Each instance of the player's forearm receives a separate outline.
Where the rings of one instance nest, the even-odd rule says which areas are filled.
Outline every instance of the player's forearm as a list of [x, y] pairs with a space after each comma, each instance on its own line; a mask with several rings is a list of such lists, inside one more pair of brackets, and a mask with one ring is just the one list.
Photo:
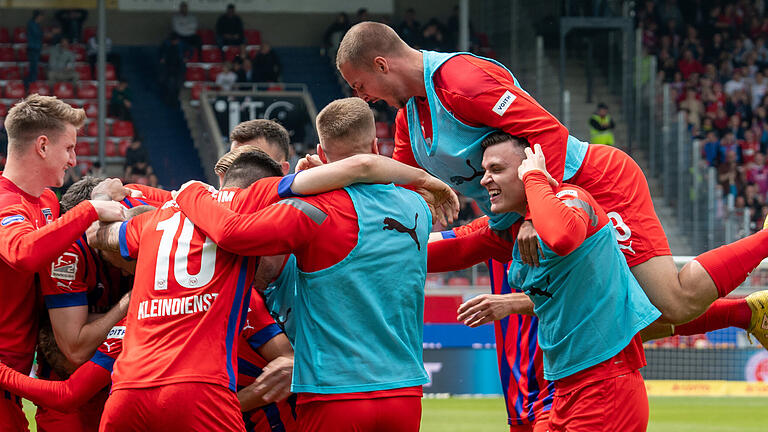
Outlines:
[[483, 231], [474, 233], [463, 237], [442, 240], [428, 243], [428, 272], [442, 272], [462, 270], [500, 255], [511, 256], [512, 244], [506, 252], [495, 241], [489, 241], [492, 235], [487, 228]]
[[61, 411], [68, 411], [79, 407], [111, 382], [110, 373], [98, 365], [88, 362], [74, 372], [70, 378], [64, 381], [51, 381], [32, 378], [16, 371], [0, 363], [0, 387], [12, 393], [34, 402], [35, 404]]
[[114, 306], [106, 313], [91, 321], [84, 320], [81, 326], [73, 332], [57, 331], [56, 323], [52, 319], [52, 323], [57, 344], [64, 355], [73, 365], [78, 366], [83, 364], [91, 358], [98, 347], [105, 341], [110, 330], [126, 315], [129, 299], [128, 297], [124, 297], [118, 304]]
[[128, 184], [124, 186], [141, 192], [145, 198], [156, 203], [162, 203], [168, 201], [172, 199], [170, 191], [166, 191], [162, 189], [156, 188], [149, 186], [137, 184]]
[[120, 252], [120, 231], [122, 222], [113, 222], [115, 223], [104, 224], [100, 224], [98, 228], [95, 232], [88, 232], [87, 240], [89, 246], [106, 251], [116, 252]]
[[92, 222], [98, 219], [98, 215], [93, 205], [84, 201], [55, 221], [37, 230], [21, 231], [14, 232], [13, 234], [0, 236], [0, 257], [16, 270], [20, 271], [31, 272], [40, 270], [52, 262], [59, 256], [81, 236]]
[[587, 220], [574, 208], [568, 206], [556, 196], [545, 175], [540, 171], [531, 171], [525, 175], [523, 179], [525, 187], [528, 209], [533, 223], [537, 233], [541, 239], [552, 251], [561, 256], [567, 255], [577, 248], [585, 240], [587, 231]]

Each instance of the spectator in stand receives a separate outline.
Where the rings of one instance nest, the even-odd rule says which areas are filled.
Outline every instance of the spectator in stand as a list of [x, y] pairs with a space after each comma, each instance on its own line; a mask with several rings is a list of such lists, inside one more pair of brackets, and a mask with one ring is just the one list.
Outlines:
[[730, 131], [726, 131], [720, 141], [721, 151], [721, 160], [728, 162], [728, 153], [732, 152], [735, 156], [735, 162], [740, 165], [741, 163], [741, 147], [738, 142], [733, 132], [729, 130]]
[[28, 21], [26, 29], [27, 41], [27, 55], [29, 63], [29, 70], [24, 82], [26, 87], [28, 87], [29, 83], [36, 81], [38, 73], [38, 64], [41, 52], [43, 40], [43, 31], [41, 25], [44, 18], [44, 13], [40, 10], [34, 10], [32, 14], [32, 18]]
[[693, 73], [704, 74], [704, 69], [701, 63], [697, 60], [694, 57], [693, 51], [687, 48], [684, 53], [683, 58], [679, 61], [677, 66], [682, 74], [683, 79], [687, 79]]
[[729, 118], [724, 108], [718, 108], [715, 114], [713, 121], [716, 129], [722, 133], [727, 130], [729, 122]]
[[747, 167], [747, 181], [755, 184], [760, 195], [765, 198], [768, 193], [768, 168], [766, 165], [766, 159], [764, 153], [757, 153], [755, 156], [754, 161], [751, 165]]
[[237, 83], [250, 83], [255, 82], [255, 76], [251, 60], [247, 58], [244, 58], [240, 67], [237, 73]]
[[75, 69], [76, 57], [70, 48], [69, 40], [63, 37], [60, 42], [50, 50], [48, 77], [50, 82], [71, 81], [75, 83], [78, 81], [79, 75]]
[[442, 26], [436, 18], [432, 18], [425, 26], [421, 35], [421, 39], [422, 49], [434, 51], [445, 51], [447, 48], [443, 32], [441, 31]]
[[62, 31], [62, 37], [66, 38], [75, 43], [81, 41], [82, 35], [83, 24], [87, 18], [88, 14], [87, 10], [83, 9], [63, 9], [55, 12], [55, 18], [60, 24]]
[[282, 68], [278, 55], [271, 49], [271, 45], [269, 43], [263, 42], [259, 50], [252, 59], [255, 79], [256, 82], [279, 82], [281, 74]]
[[590, 130], [590, 143], [596, 144], [613, 145], [615, 144], [614, 134], [612, 130], [615, 128], [615, 124], [608, 111], [608, 106], [604, 103], [600, 102], [597, 106], [596, 110], [588, 121]]
[[244, 33], [244, 27], [241, 17], [235, 13], [235, 4], [229, 4], [226, 9], [226, 13], [219, 17], [216, 24], [216, 32], [217, 42], [220, 47], [232, 45], [241, 45], [245, 42]]
[[729, 117], [728, 125], [726, 131], [726, 132], [730, 132], [733, 136], [735, 140], [740, 140], [744, 138], [744, 133], [745, 131], [741, 124], [741, 119], [738, 114], [734, 114]]
[[178, 103], [178, 96], [179, 90], [182, 84], [185, 71], [185, 67], [182, 49], [178, 35], [172, 33], [163, 43], [160, 50], [160, 83], [164, 93], [163, 98], [166, 104], [174, 106]]
[[705, 112], [704, 106], [697, 94], [695, 88], [689, 87], [686, 91], [686, 98], [679, 104], [679, 108], [687, 110], [689, 123], [698, 129], [701, 125], [701, 119]]
[[765, 203], [765, 198], [759, 194], [758, 186], [754, 184], [749, 183], [745, 185], [743, 197], [745, 206], [749, 212], [751, 220], [756, 221], [760, 218], [761, 209]]
[[149, 156], [147, 151], [142, 145], [141, 139], [135, 136], [126, 150], [124, 172], [125, 172], [124, 177], [128, 180], [130, 174], [129, 168], [140, 162], [149, 162]]
[[414, 7], [406, 10], [402, 21], [396, 30], [403, 40], [404, 42], [413, 47], [420, 47], [420, 31], [421, 27], [420, 23], [416, 20]]
[[157, 187], [158, 183], [157, 178], [153, 171], [152, 167], [145, 161], [140, 161], [128, 167], [126, 174], [126, 178], [129, 182], [153, 187]]
[[191, 49], [197, 50], [198, 56], [201, 54], [202, 42], [201, 37], [197, 34], [198, 26], [198, 22], [197, 17], [188, 13], [188, 7], [187, 2], [181, 2], [179, 6], [179, 12], [172, 17], [172, 31], [178, 35], [182, 45], [185, 57]]
[[718, 166], [718, 181], [724, 193], [729, 194], [737, 197], [743, 189], [744, 185], [742, 174], [743, 168], [738, 161], [737, 154], [734, 150], [726, 150], [725, 157], [725, 161]]
[[744, 133], [744, 140], [738, 141], [741, 148], [742, 159], [742, 163], [748, 165], [752, 164], [755, 160], [756, 155], [759, 154], [760, 148], [760, 143], [757, 139], [754, 132], [750, 129], [747, 129]]
[[742, 77], [741, 69], [735, 69], [733, 72], [733, 77], [725, 83], [724, 91], [727, 96], [731, 96], [737, 91], [742, 91], [746, 89], [746, 85]]
[[[98, 39], [94, 36], [93, 36], [87, 40], [87, 58], [91, 68], [91, 72], [94, 79], [97, 78], [96, 66], [98, 55]], [[112, 64], [115, 69], [115, 74], [119, 80], [121, 76], [121, 59], [119, 54], [112, 52], [112, 43], [111, 38], [105, 36], [105, 47], [106, 61], [111, 64]]]
[[232, 70], [232, 66], [229, 62], [225, 62], [223, 66], [222, 71], [217, 75], [215, 83], [223, 90], [231, 90], [232, 86], [237, 82], [237, 74]]
[[371, 20], [368, 13], [368, 9], [364, 8], [359, 8], [356, 13], [354, 20], [353, 25], [364, 21], [369, 21]]
[[711, 131], [706, 134], [706, 139], [702, 146], [702, 156], [707, 162], [709, 167], [717, 167], [722, 160], [722, 156], [724, 153], [721, 148], [720, 143], [717, 137], [717, 132]]
[[124, 81], [121, 81], [116, 88], [113, 89], [112, 95], [109, 104], [109, 115], [118, 118], [119, 120], [132, 121], [131, 110], [131, 102], [132, 98], [131, 91], [128, 87], [128, 83]]
[[336, 19], [325, 31], [323, 38], [324, 47], [326, 54], [331, 61], [335, 63], [336, 53], [340, 43], [350, 26], [348, 15], [342, 12], [337, 15]]

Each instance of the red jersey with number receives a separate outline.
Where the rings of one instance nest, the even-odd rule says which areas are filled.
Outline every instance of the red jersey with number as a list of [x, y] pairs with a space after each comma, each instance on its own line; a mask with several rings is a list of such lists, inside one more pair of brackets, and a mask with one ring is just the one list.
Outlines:
[[0, 310], [0, 360], [22, 373], [30, 371], [37, 339], [38, 317], [41, 305], [38, 273], [47, 274], [49, 265], [77, 239], [98, 216], [92, 204], [85, 202], [78, 205], [59, 220], [59, 205], [54, 193], [47, 188], [39, 198], [27, 194], [0, 173], [0, 296], [2, 303]]
[[[186, 218], [173, 201], [168, 201], [161, 209], [140, 215], [122, 224], [120, 231], [120, 251], [125, 258], [137, 258], [137, 264], [133, 292], [127, 316], [127, 327], [131, 329], [124, 339], [124, 353], [115, 364], [113, 375], [113, 389], [144, 388], [183, 382], [202, 382], [220, 385], [236, 391], [237, 337], [245, 321], [249, 295], [257, 259], [238, 256], [221, 250]], [[218, 192], [221, 204], [237, 210], [228, 190]]]
[[[238, 391], [250, 385], [261, 374], [264, 367], [268, 363], [258, 352], [259, 348], [272, 339], [283, 332], [269, 313], [260, 294], [256, 292], [252, 292], [245, 323], [239, 339], [238, 358], [238, 372], [237, 385]], [[297, 430], [297, 425], [294, 414], [295, 410], [295, 396], [291, 396], [288, 400], [276, 403], [271, 403], [243, 413], [243, 418], [247, 432], [261, 432], [280, 431], [289, 432]]]

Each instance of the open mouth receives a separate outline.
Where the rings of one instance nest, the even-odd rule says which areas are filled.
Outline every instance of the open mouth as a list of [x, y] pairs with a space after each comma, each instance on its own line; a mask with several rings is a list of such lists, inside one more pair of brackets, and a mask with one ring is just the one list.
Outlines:
[[501, 195], [501, 191], [498, 189], [492, 189], [488, 191], [490, 198], [491, 201], [493, 201], [497, 199]]

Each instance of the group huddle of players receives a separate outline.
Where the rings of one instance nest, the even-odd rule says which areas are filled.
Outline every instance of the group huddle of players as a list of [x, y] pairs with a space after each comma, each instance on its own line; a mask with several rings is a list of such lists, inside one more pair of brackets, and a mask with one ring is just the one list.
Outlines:
[[[0, 430], [27, 431], [21, 397], [37, 403], [37, 430], [163, 431], [167, 430], [340, 431], [417, 431], [420, 425], [422, 387], [428, 380], [422, 359], [424, 287], [427, 272], [453, 271], [487, 261], [494, 291], [461, 304], [456, 318], [471, 327], [494, 321], [501, 377], [511, 431], [644, 431], [649, 417], [646, 389], [638, 370], [646, 364], [641, 341], [676, 334], [694, 334], [730, 326], [743, 327], [768, 348], [768, 292], [758, 292], [745, 299], [725, 299], [768, 254], [767, 230], [701, 255], [677, 272], [641, 169], [620, 149], [581, 142], [530, 97], [502, 64], [469, 54], [416, 51], [386, 25], [364, 21], [349, 30], [338, 49], [337, 68], [359, 97], [335, 100], [317, 115], [318, 153], [300, 160], [295, 174], [288, 174], [288, 132], [268, 119], [243, 122], [231, 132], [232, 149], [217, 162], [218, 188], [192, 180], [173, 192], [87, 177], [69, 188], [59, 203], [48, 187], [61, 186], [65, 171], [75, 165], [75, 139], [85, 113], [51, 97], [32, 95], [13, 106], [4, 122], [9, 135], [8, 161], [0, 182]], [[379, 157], [373, 117], [367, 103], [377, 99], [399, 108], [394, 159]], [[460, 228], [430, 234], [434, 222], [451, 223], [459, 211], [455, 190], [475, 200], [486, 216]], [[37, 378], [28, 377], [37, 346]]]

